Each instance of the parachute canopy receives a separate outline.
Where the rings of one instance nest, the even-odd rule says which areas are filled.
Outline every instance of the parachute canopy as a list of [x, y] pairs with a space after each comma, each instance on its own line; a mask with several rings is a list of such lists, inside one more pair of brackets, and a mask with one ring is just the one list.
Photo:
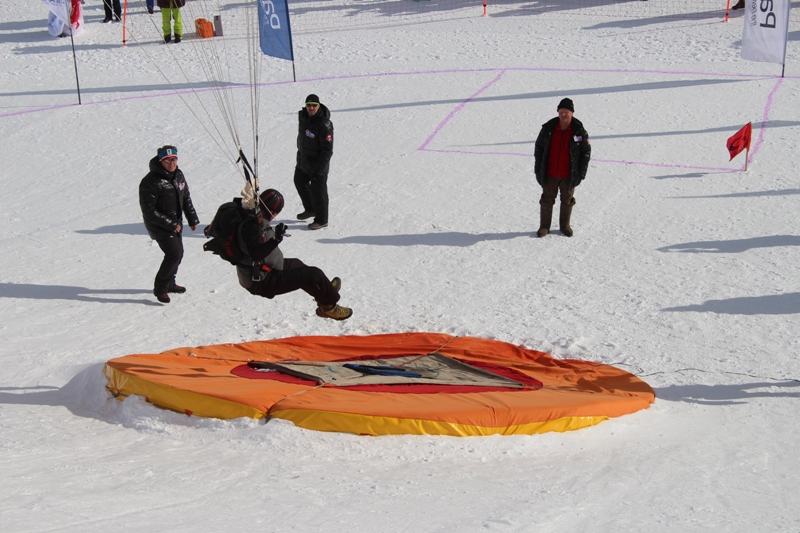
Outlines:
[[109, 360], [105, 367], [109, 390], [121, 399], [134, 393], [159, 406], [199, 416], [223, 418], [282, 418], [308, 429], [375, 435], [402, 434], [426, 434], [462, 436], [528, 434], [579, 429], [646, 408], [655, 400], [655, 393], [645, 382], [627, 372], [611, 366], [580, 360], [558, 360], [544, 353], [499, 341], [434, 333], [399, 333], [373, 336], [295, 337], [246, 343], [175, 349], [159, 354], [137, 354]]

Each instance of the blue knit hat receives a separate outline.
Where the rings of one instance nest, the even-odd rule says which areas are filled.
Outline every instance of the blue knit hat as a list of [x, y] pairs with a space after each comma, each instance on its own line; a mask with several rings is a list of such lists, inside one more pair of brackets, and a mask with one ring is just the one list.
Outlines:
[[161, 147], [158, 151], [158, 157], [159, 161], [169, 158], [177, 158], [178, 152], [176, 147], [169, 145]]

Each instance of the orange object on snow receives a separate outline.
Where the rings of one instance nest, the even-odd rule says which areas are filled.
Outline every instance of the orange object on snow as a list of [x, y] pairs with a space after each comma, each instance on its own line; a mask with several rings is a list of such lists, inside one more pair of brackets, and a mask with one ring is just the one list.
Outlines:
[[308, 429], [374, 435], [397, 434], [427, 434], [461, 436], [528, 434], [579, 429], [649, 407], [656, 397], [651, 387], [634, 375], [612, 366], [581, 360], [558, 360], [545, 353], [494, 340], [433, 333], [398, 333], [372, 336], [313, 336], [177, 349], [158, 354], [131, 355], [109, 360], [104, 369], [110, 391], [119, 398], [136, 393], [157, 405], [189, 414], [220, 418], [282, 418]]
[[214, 37], [214, 33], [213, 24], [205, 18], [200, 18], [195, 20], [196, 34], [201, 38], [209, 38]]

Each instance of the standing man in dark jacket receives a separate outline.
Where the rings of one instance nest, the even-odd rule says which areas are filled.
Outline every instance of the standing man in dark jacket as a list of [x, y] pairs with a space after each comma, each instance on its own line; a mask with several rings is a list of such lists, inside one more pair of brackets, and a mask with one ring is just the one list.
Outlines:
[[200, 222], [192, 203], [188, 186], [182, 173], [177, 164], [177, 148], [168, 144], [158, 149], [157, 156], [151, 159], [149, 163], [150, 172], [140, 181], [139, 192], [139, 200], [145, 226], [150, 237], [157, 242], [164, 254], [164, 258], [155, 277], [154, 286], [154, 294], [161, 303], [170, 303], [169, 293], [184, 293], [186, 288], [175, 284], [175, 277], [183, 257], [182, 230], [183, 214], [185, 216], [193, 232]]
[[588, 134], [580, 121], [573, 117], [574, 107], [572, 100], [564, 97], [558, 105], [558, 116], [543, 124], [535, 144], [535, 174], [537, 182], [544, 188], [540, 200], [540, 227], [537, 232], [538, 237], [544, 237], [549, 233], [554, 203], [558, 193], [561, 199], [559, 223], [561, 232], [570, 238], [573, 234], [570, 224], [572, 208], [576, 202], [573, 191], [585, 178], [591, 155], [591, 148]]
[[333, 125], [330, 119], [330, 111], [325, 105], [321, 104], [317, 95], [311, 94], [306, 97], [305, 108], [299, 111], [299, 128], [297, 140], [297, 159], [294, 180], [295, 185], [303, 205], [303, 212], [297, 215], [299, 221], [314, 217], [313, 222], [307, 227], [314, 231], [328, 226], [328, 206], [329, 202], [327, 184], [330, 160], [333, 152]]

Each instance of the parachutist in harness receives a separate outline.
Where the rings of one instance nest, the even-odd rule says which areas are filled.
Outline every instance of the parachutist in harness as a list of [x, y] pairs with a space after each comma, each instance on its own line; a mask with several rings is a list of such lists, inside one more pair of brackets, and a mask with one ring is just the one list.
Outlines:
[[204, 250], [210, 251], [236, 266], [238, 279], [241, 286], [254, 295], [270, 298], [300, 289], [312, 296], [317, 303], [316, 315], [343, 321], [353, 315], [351, 309], [337, 305], [341, 283], [340, 278], [329, 279], [320, 268], [305, 265], [300, 259], [283, 257], [279, 245], [287, 235], [287, 226], [281, 222], [274, 229], [269, 222], [275, 219], [284, 206], [284, 199], [280, 192], [269, 189], [255, 197], [257, 205], [248, 210], [244, 198], [236, 198], [220, 206], [211, 224], [203, 233], [213, 238], [204, 245]]

